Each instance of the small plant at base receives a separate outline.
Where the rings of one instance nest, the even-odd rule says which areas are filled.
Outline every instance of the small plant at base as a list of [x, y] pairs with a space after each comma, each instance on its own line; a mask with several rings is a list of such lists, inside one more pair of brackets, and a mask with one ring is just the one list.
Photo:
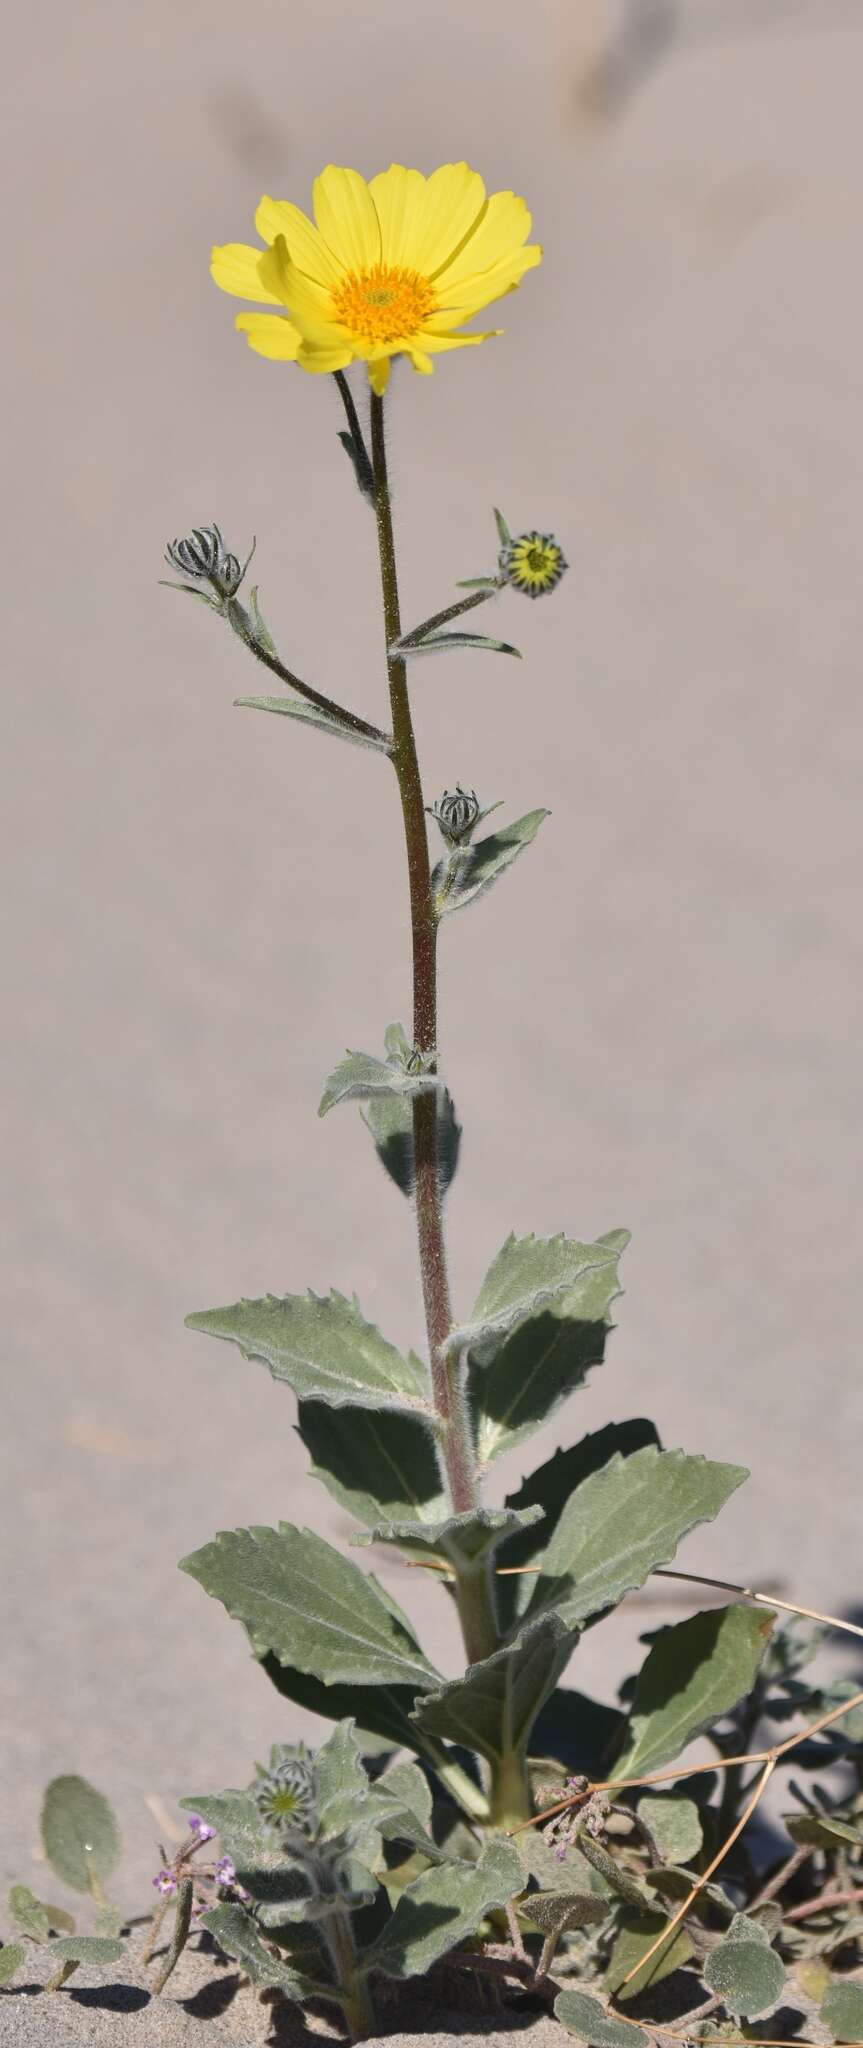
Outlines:
[[[723, 1950], [707, 2005], [747, 2018], [785, 1967], [789, 1919], [767, 1912], [803, 1867], [800, 1858], [759, 1904], [750, 1874], [740, 1929], [704, 1845], [716, 1821], [707, 1798], [633, 1799], [700, 1734], [711, 1732], [723, 1777], [722, 1815], [732, 1849], [760, 1795], [746, 1776], [756, 1724], [811, 1700], [772, 1613], [741, 1598], [659, 1633], [622, 1708], [606, 1708], [560, 1686], [582, 1632], [670, 1563], [689, 1531], [714, 1518], [747, 1475], [743, 1468], [663, 1446], [649, 1421], [618, 1422], [558, 1451], [496, 1507], [483, 1494], [493, 1464], [549, 1420], [603, 1360], [627, 1232], [506, 1237], [465, 1319], [452, 1306], [443, 1215], [461, 1135], [440, 1062], [437, 995], [438, 941], [445, 918], [479, 900], [534, 840], [548, 812], [539, 807], [479, 838], [479, 799], [458, 784], [430, 807], [446, 846], [432, 869], [409, 683], [414, 661], [452, 652], [518, 654], [510, 643], [463, 629], [463, 615], [510, 590], [533, 597], [554, 592], [567, 566], [559, 541], [538, 529], [513, 535], [499, 511], [497, 569], [461, 584], [470, 592], [406, 630], [402, 624], [387, 450], [387, 385], [396, 355], [427, 376], [437, 354], [490, 339], [459, 326], [540, 262], [525, 202], [506, 191], [487, 196], [479, 175], [461, 163], [424, 176], [396, 165], [369, 181], [331, 164], [315, 183], [315, 225], [292, 202], [262, 199], [255, 221], [263, 246], [215, 248], [212, 275], [224, 291], [266, 307], [236, 322], [256, 353], [332, 380], [346, 415], [340, 437], [377, 537], [389, 727], [377, 726], [299, 677], [282, 660], [252, 590], [248, 610], [236, 597], [243, 573], [214, 526], [171, 544], [170, 559], [288, 694], [239, 698], [239, 704], [308, 725], [388, 760], [403, 823], [412, 944], [410, 1025], [389, 1024], [381, 1052], [349, 1051], [326, 1080], [319, 1114], [349, 1100], [360, 1104], [385, 1172], [414, 1208], [428, 1358], [402, 1354], [344, 1293], [267, 1295], [190, 1315], [189, 1327], [232, 1343], [297, 1395], [300, 1437], [324, 1486], [360, 1525], [356, 1544], [384, 1543], [449, 1583], [462, 1629], [466, 1670], [449, 1681], [433, 1666], [406, 1616], [344, 1552], [290, 1523], [220, 1533], [182, 1564], [245, 1628], [254, 1654], [281, 1696], [337, 1724], [314, 1757], [284, 1752], [244, 1791], [195, 1797], [195, 1812], [216, 1829], [243, 1893], [204, 1912], [203, 1923], [256, 1983], [339, 2003], [355, 2038], [372, 2031], [374, 1982], [420, 1975], [440, 1964], [477, 1969], [477, 1942], [506, 1916], [511, 1948], [488, 1960], [544, 1981], [556, 1957], [620, 2002], [673, 1970], [691, 1970], [694, 2014], [706, 2007], [699, 1969]], [[559, 2016], [595, 2048], [613, 2048], [634, 2022], [571, 1990]], [[532, 1780], [555, 1771], [566, 1785], [552, 1846], [534, 1837]], [[842, 1876], [856, 1856], [856, 1825], [843, 1808], [812, 1849]], [[841, 1723], [851, 1707], [821, 1718], [826, 1762], [858, 1755]], [[356, 1740], [356, 1722], [387, 1749], [414, 1757], [377, 1773]], [[367, 427], [346, 370], [364, 364], [370, 387]]]

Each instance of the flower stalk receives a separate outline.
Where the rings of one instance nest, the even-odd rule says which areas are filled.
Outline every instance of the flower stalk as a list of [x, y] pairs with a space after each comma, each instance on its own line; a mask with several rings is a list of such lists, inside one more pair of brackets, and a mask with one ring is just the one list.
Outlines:
[[[405, 658], [391, 651], [401, 632], [397, 569], [386, 448], [383, 398], [371, 393], [371, 444], [387, 663], [394, 741], [392, 757], [400, 792], [407, 857], [412, 941], [414, 1042], [421, 1052], [437, 1056], [437, 913], [433, 898], [424, 799], [411, 712]], [[462, 1514], [479, 1506], [480, 1494], [460, 1357], [446, 1344], [453, 1326], [439, 1173], [437, 1092], [417, 1093], [413, 1103], [414, 1177], [419, 1260], [427, 1331], [434, 1408], [438, 1420], [441, 1455], [453, 1512]], [[482, 1661], [500, 1645], [490, 1567], [485, 1563], [481, 1569], [456, 1572], [456, 1595], [468, 1662]]]

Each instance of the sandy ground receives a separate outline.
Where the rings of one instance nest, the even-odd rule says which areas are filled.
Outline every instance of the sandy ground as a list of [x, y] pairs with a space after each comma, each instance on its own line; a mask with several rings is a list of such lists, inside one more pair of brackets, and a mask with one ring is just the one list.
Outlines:
[[[495, 622], [524, 648], [523, 666], [461, 655], [417, 671], [415, 698], [429, 793], [459, 778], [518, 812], [548, 804], [543, 835], [498, 892], [444, 931], [442, 1042], [466, 1137], [449, 1219], [456, 1297], [463, 1310], [505, 1233], [633, 1229], [617, 1337], [565, 1433], [649, 1411], [667, 1442], [749, 1463], [753, 1476], [716, 1527], [695, 1534], [683, 1561], [848, 1610], [859, 1601], [859, 1217], [861, 304], [859, 268], [863, 22], [841, 4], [645, 6], [631, 38], [597, 74], [603, 25], [618, 34], [620, 11], [441, 0], [433, 12], [397, 1], [126, 6], [32, 4], [16, 16], [5, 70], [12, 190], [4, 267], [11, 333], [3, 569], [7, 929], [9, 1257], [4, 1313], [1, 1866], [39, 1889], [39, 1790], [53, 1773], [78, 1769], [110, 1793], [124, 1828], [123, 1902], [146, 1905], [155, 1848], [182, 1793], [242, 1781], [270, 1741], [313, 1726], [275, 1700], [233, 1627], [174, 1563], [218, 1528], [288, 1516], [344, 1540], [346, 1523], [302, 1468], [290, 1396], [235, 1353], [184, 1332], [186, 1311], [266, 1290], [350, 1288], [397, 1342], [421, 1342], [409, 1212], [380, 1172], [354, 1109], [316, 1123], [319, 1083], [347, 1042], [372, 1048], [407, 1004], [407, 933], [397, 805], [385, 762], [231, 706], [259, 680], [216, 620], [158, 587], [163, 538], [215, 517], [240, 551], [256, 532], [262, 603], [287, 659], [375, 719], [384, 707], [371, 523], [346, 474], [332, 389], [248, 354], [206, 273], [210, 241], [245, 238], [262, 189], [304, 200], [321, 163], [471, 160], [530, 197], [547, 262], [504, 308], [506, 338], [396, 381], [392, 435], [407, 619], [448, 601], [455, 579], [493, 564], [492, 507], [560, 533], [573, 567], [553, 604], [500, 603]], [[583, 1648], [577, 1682], [612, 1697], [637, 1631], [681, 1610], [658, 1586]], [[456, 1668], [447, 1602], [427, 1591], [425, 1646]], [[409, 1577], [390, 1555], [379, 1569], [400, 1598]]]

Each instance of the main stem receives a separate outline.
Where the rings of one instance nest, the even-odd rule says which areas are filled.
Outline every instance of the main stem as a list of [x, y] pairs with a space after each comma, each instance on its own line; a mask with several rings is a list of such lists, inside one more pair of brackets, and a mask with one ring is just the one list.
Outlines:
[[[406, 661], [389, 653], [401, 634], [401, 623], [391, 501], [387, 467], [383, 398], [371, 394], [371, 433], [376, 515], [393, 735], [392, 757], [399, 786], [407, 855], [413, 959], [413, 1035], [416, 1048], [436, 1061], [437, 1024], [437, 918], [433, 902], [424, 801], [409, 699]], [[437, 1091], [430, 1088], [413, 1097], [414, 1182], [420, 1270], [428, 1338], [433, 1397], [448, 1488], [454, 1513], [467, 1513], [480, 1504], [476, 1463], [458, 1356], [448, 1351], [447, 1343], [453, 1324], [443, 1225], [438, 1156]], [[483, 1569], [458, 1573], [456, 1589], [466, 1651], [471, 1663], [489, 1656], [499, 1644], [490, 1571]]]

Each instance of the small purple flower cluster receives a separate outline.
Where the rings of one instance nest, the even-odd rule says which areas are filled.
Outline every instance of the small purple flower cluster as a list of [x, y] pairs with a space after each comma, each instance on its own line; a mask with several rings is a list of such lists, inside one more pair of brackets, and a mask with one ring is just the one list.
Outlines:
[[563, 1785], [537, 1787], [537, 1799], [541, 1807], [557, 1806], [559, 1810], [553, 1814], [541, 1831], [543, 1839], [552, 1850], [557, 1861], [564, 1862], [569, 1848], [574, 1846], [581, 1830], [585, 1830], [593, 1839], [602, 1840], [610, 1808], [610, 1800], [605, 1792], [590, 1792], [590, 1781], [585, 1775], [570, 1776]]
[[251, 1895], [237, 1882], [235, 1864], [229, 1855], [222, 1855], [213, 1866], [203, 1866], [192, 1860], [199, 1848], [214, 1839], [217, 1831], [199, 1815], [192, 1814], [186, 1817], [192, 1839], [183, 1843], [172, 1865], [163, 1865], [152, 1880], [153, 1886], [166, 1901], [174, 1897], [183, 1878], [191, 1876], [195, 1890], [195, 1900], [192, 1911], [193, 1924], [199, 1922], [202, 1914], [224, 1897], [247, 1903]]

